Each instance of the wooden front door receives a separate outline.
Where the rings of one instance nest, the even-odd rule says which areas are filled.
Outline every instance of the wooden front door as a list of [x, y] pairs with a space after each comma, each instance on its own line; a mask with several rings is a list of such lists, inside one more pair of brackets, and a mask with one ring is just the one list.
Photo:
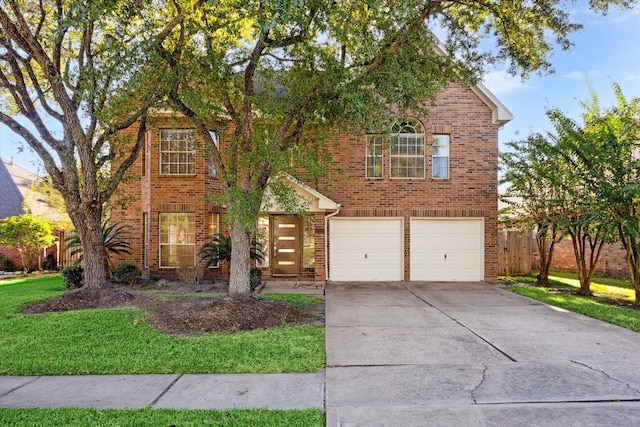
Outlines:
[[299, 275], [301, 271], [301, 262], [302, 218], [291, 216], [273, 216], [273, 275]]

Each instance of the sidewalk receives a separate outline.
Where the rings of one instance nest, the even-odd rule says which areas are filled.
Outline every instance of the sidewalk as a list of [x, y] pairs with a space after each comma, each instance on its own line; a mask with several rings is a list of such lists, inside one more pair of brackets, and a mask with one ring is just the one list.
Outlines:
[[133, 409], [147, 407], [160, 408], [211, 409], [249, 408], [288, 409], [324, 408], [324, 372], [309, 374], [259, 374], [207, 375], [97, 375], [76, 376], [0, 377], [0, 407], [19, 408], [39, 407], [43, 408], [66, 407]]

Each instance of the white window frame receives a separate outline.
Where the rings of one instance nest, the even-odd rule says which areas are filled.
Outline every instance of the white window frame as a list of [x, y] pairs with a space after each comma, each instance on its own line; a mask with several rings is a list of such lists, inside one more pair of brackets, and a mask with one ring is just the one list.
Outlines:
[[[383, 177], [384, 164], [383, 155], [383, 139], [382, 135], [376, 134], [366, 134], [366, 154], [365, 159], [366, 179], [382, 179]], [[380, 175], [375, 175], [377, 170]]]
[[[451, 139], [449, 134], [433, 134], [432, 155], [432, 178], [434, 179], [443, 180], [450, 179], [450, 141]], [[445, 176], [440, 176], [441, 167], [436, 168], [436, 163], [441, 164], [442, 161], [446, 167], [446, 172]]]
[[[196, 244], [195, 240], [196, 230], [196, 217], [195, 213], [189, 212], [159, 212], [159, 264], [160, 268], [177, 268], [184, 264], [189, 265], [195, 265], [196, 261]], [[169, 257], [184, 258], [180, 253], [180, 249], [191, 248], [192, 256], [187, 259], [179, 260], [175, 263], [169, 263], [169, 265], [163, 265], [163, 251], [166, 247], [170, 252], [173, 247], [175, 254], [169, 254]], [[181, 228], [180, 219], [166, 221], [173, 216], [185, 216], [184, 221], [186, 226]]]
[[182, 175], [191, 176], [195, 175], [196, 159], [195, 137], [193, 129], [159, 129], [159, 171], [160, 175]]
[[[208, 159], [209, 176], [212, 177], [217, 177], [217, 171], [215, 163], [213, 159], [213, 156], [210, 155]], [[216, 132], [210, 129], [209, 133], [213, 141], [216, 148], [219, 148], [219, 140]]]
[[[425, 179], [425, 137], [424, 128], [418, 120], [412, 119], [408, 119], [397, 123], [392, 128], [390, 147], [390, 177], [394, 179]], [[409, 171], [419, 172], [418, 176], [409, 176]]]
[[258, 219], [257, 231], [256, 240], [263, 245], [263, 251], [264, 257], [261, 262], [256, 261], [256, 267], [264, 268], [268, 268], [270, 265], [270, 238], [271, 234], [270, 229], [270, 215], [260, 215]]
[[[216, 234], [220, 234], [219, 221], [220, 213], [213, 213], [209, 213], [208, 222], [209, 220], [209, 228], [208, 233], [209, 237], [213, 237]], [[219, 261], [214, 265], [210, 265], [209, 268], [211, 269], [220, 268], [220, 263]]]
[[302, 247], [303, 255], [303, 262], [302, 264], [303, 268], [315, 268], [315, 224], [311, 218], [303, 218], [303, 243]]

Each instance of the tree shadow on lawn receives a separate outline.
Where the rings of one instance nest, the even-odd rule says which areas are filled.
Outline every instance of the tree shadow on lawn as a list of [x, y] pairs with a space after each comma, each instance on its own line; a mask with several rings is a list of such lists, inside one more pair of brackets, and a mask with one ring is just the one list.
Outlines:
[[66, 291], [63, 295], [23, 307], [22, 312], [26, 314], [36, 314], [86, 309], [135, 307], [144, 310], [146, 314], [143, 321], [163, 333], [174, 336], [197, 336], [211, 332], [233, 333], [239, 331], [247, 331], [307, 323], [324, 326], [324, 302], [316, 304], [298, 304], [294, 306], [289, 302], [269, 299], [253, 295], [247, 299], [233, 298], [213, 294], [226, 292], [226, 288], [213, 284], [199, 284], [191, 286], [180, 283], [170, 283], [159, 286], [131, 287], [112, 284], [102, 288], [94, 289], [83, 288]]

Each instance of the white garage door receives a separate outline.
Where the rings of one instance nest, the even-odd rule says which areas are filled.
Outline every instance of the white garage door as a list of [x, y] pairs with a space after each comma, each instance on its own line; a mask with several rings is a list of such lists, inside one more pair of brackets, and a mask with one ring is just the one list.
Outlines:
[[403, 218], [365, 219], [335, 218], [330, 220], [330, 280], [337, 281], [392, 281], [403, 280]]
[[482, 218], [466, 219], [418, 219], [412, 218], [410, 225], [410, 280], [415, 281], [478, 281], [484, 279], [484, 222]]

